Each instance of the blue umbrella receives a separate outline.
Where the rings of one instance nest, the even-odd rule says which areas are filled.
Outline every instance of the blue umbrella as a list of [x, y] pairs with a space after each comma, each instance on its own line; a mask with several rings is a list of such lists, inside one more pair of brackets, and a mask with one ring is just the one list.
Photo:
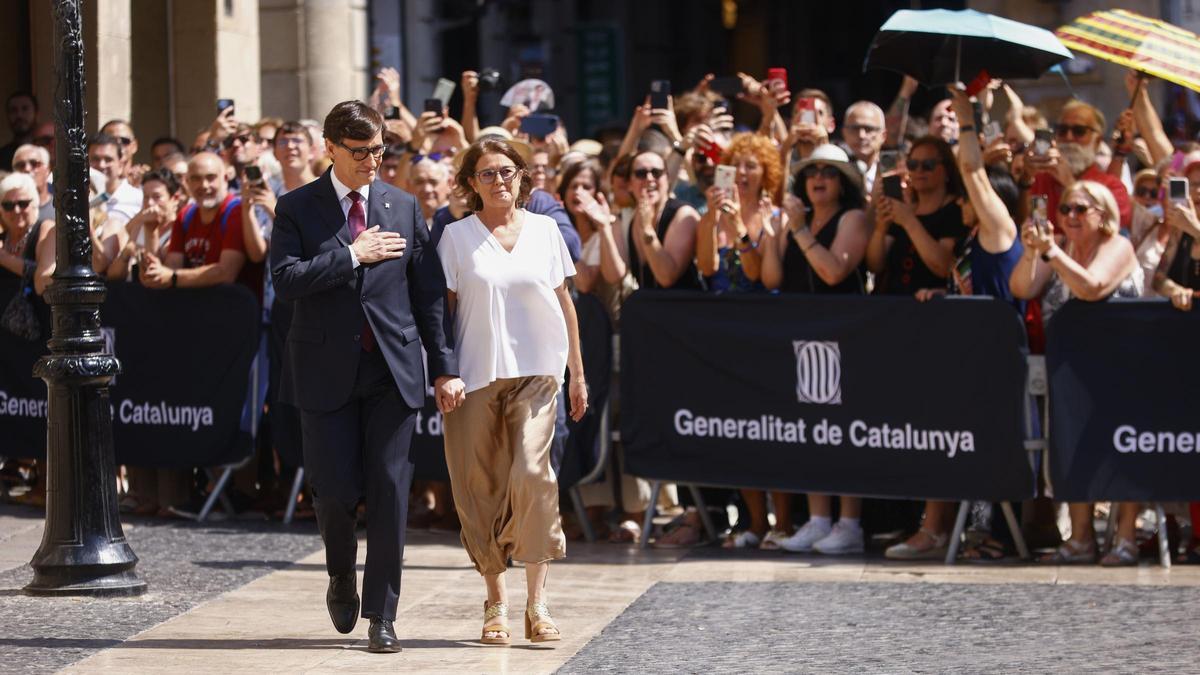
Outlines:
[[1038, 77], [1050, 67], [1074, 56], [1051, 31], [974, 10], [936, 10], [898, 10], [885, 22], [873, 40], [864, 63], [864, 71], [871, 68], [897, 71], [911, 76], [926, 85], [947, 84], [972, 79], [984, 69], [993, 78], [1013, 79]]

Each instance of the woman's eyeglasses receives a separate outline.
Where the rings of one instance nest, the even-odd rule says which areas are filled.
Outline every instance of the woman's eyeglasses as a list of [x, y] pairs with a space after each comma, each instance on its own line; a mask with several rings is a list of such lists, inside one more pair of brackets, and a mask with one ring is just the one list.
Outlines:
[[1069, 136], [1078, 139], [1084, 138], [1090, 133], [1095, 132], [1094, 128], [1084, 125], [1079, 125], [1057, 124], [1055, 130], [1057, 136], [1064, 138]]
[[515, 166], [507, 166], [499, 169], [485, 169], [474, 174], [481, 184], [488, 185], [495, 183], [498, 177], [504, 184], [512, 181], [521, 171]]
[[1073, 205], [1067, 204], [1060, 204], [1058, 208], [1059, 213], [1065, 216], [1073, 213], [1077, 217], [1082, 216], [1094, 207], [1089, 205], [1077, 204]]
[[350, 147], [341, 142], [335, 142], [335, 144], [349, 152], [353, 160], [357, 162], [364, 161], [369, 155], [377, 159], [381, 159], [386, 149], [386, 145], [367, 146], [355, 148]]
[[11, 212], [18, 209], [23, 210], [29, 208], [32, 203], [32, 200], [18, 200], [16, 201], [6, 201], [0, 202], [0, 207], [5, 211]]
[[919, 160], [909, 158], [906, 162], [906, 166], [909, 171], [915, 171], [920, 170], [926, 172], [931, 172], [941, 165], [941, 159], [929, 159]]
[[839, 177], [840, 170], [835, 167], [827, 165], [809, 165], [803, 170], [802, 174], [804, 178], [809, 179], [819, 175], [827, 179], [833, 179]]
[[656, 180], [665, 175], [665, 170], [661, 168], [641, 168], [632, 171], [632, 173], [636, 178], [644, 180], [651, 176]]

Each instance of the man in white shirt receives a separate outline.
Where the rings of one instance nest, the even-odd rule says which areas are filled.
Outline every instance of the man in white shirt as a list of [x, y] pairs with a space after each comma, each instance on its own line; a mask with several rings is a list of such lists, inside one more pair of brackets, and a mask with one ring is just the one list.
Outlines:
[[883, 110], [871, 101], [857, 101], [847, 108], [842, 129], [843, 139], [863, 177], [865, 194], [870, 194], [878, 171], [878, 158], [885, 139], [885, 118]]
[[106, 230], [123, 226], [142, 209], [143, 195], [141, 190], [131, 185], [126, 179], [126, 163], [124, 159], [124, 147], [116, 137], [101, 133], [93, 136], [88, 145], [88, 153], [90, 166], [104, 175], [106, 180], [104, 191], [108, 196], [105, 208], [108, 218], [105, 226]]

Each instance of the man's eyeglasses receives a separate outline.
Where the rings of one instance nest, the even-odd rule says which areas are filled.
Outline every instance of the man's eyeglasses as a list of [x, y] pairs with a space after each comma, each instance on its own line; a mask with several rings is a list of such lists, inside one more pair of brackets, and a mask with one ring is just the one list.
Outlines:
[[475, 173], [475, 176], [481, 184], [488, 185], [495, 183], [498, 177], [504, 184], [512, 181], [521, 171], [515, 166], [508, 166], [498, 169], [486, 169]]
[[1058, 137], [1064, 138], [1069, 136], [1078, 139], [1084, 138], [1089, 134], [1096, 131], [1094, 128], [1084, 125], [1079, 125], [1057, 124], [1055, 127], [1055, 132]]
[[915, 171], [920, 170], [926, 172], [931, 172], [941, 165], [941, 159], [929, 159], [919, 160], [910, 158], [906, 160], [906, 166], [909, 171]]
[[652, 177], [657, 180], [658, 179], [665, 175], [665, 170], [661, 168], [641, 168], [632, 171], [632, 175], [641, 180], [645, 180], [649, 177]]
[[0, 207], [5, 211], [11, 212], [19, 209], [24, 210], [28, 208], [32, 204], [32, 200], [18, 200], [16, 201], [6, 201], [0, 202]]
[[1065, 216], [1070, 214], [1073, 212], [1076, 217], [1082, 216], [1094, 207], [1089, 205], [1077, 204], [1073, 205], [1067, 204], [1060, 204], [1058, 208], [1059, 213]]
[[850, 124], [843, 127], [853, 134], [863, 133], [867, 135], [872, 136], [882, 131], [881, 127], [872, 125], [854, 124]]
[[557, 172], [556, 168], [545, 164], [535, 164], [530, 167], [532, 173], [542, 172], [547, 178], [554, 178]]
[[819, 175], [827, 179], [832, 179], [836, 178], [841, 174], [840, 170], [835, 167], [828, 165], [810, 165], [805, 167], [802, 174], [805, 179], [810, 179]]
[[13, 162], [13, 169], [18, 172], [32, 171], [45, 165], [39, 160], [23, 160], [25, 161]]
[[335, 142], [336, 145], [348, 151], [354, 161], [359, 162], [364, 161], [369, 155], [379, 160], [383, 155], [387, 146], [382, 144], [373, 146], [366, 146], [354, 148], [348, 146], [341, 142]]

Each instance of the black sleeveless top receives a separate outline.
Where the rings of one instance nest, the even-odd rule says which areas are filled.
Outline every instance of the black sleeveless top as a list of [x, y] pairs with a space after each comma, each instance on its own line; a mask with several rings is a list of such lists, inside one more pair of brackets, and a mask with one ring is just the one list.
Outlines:
[[1194, 240], [1190, 234], [1182, 234], [1175, 255], [1167, 275], [1170, 280], [1184, 287], [1194, 289], [1200, 288], [1200, 261], [1192, 258], [1191, 253]]
[[[641, 289], [664, 289], [656, 280], [650, 267], [641, 261], [634, 241], [634, 236], [642, 236], [640, 232], [634, 232], [634, 228], [630, 226], [628, 236], [628, 247], [630, 269], [637, 280]], [[664, 288], [672, 290], [704, 290], [704, 285], [693, 257], [674, 285]], [[669, 198], [656, 227], [660, 242], [665, 240], [668, 227], [679, 209], [687, 204], [681, 200]]]
[[[783, 280], [779, 290], [784, 293], [849, 294], [865, 294], [863, 263], [838, 284], [831, 286], [823, 281], [813, 269], [793, 236], [789, 235], [782, 263], [783, 267]], [[835, 239], [840, 221], [849, 209], [841, 209], [829, 221], [815, 236], [816, 241], [827, 249], [831, 247]]]

